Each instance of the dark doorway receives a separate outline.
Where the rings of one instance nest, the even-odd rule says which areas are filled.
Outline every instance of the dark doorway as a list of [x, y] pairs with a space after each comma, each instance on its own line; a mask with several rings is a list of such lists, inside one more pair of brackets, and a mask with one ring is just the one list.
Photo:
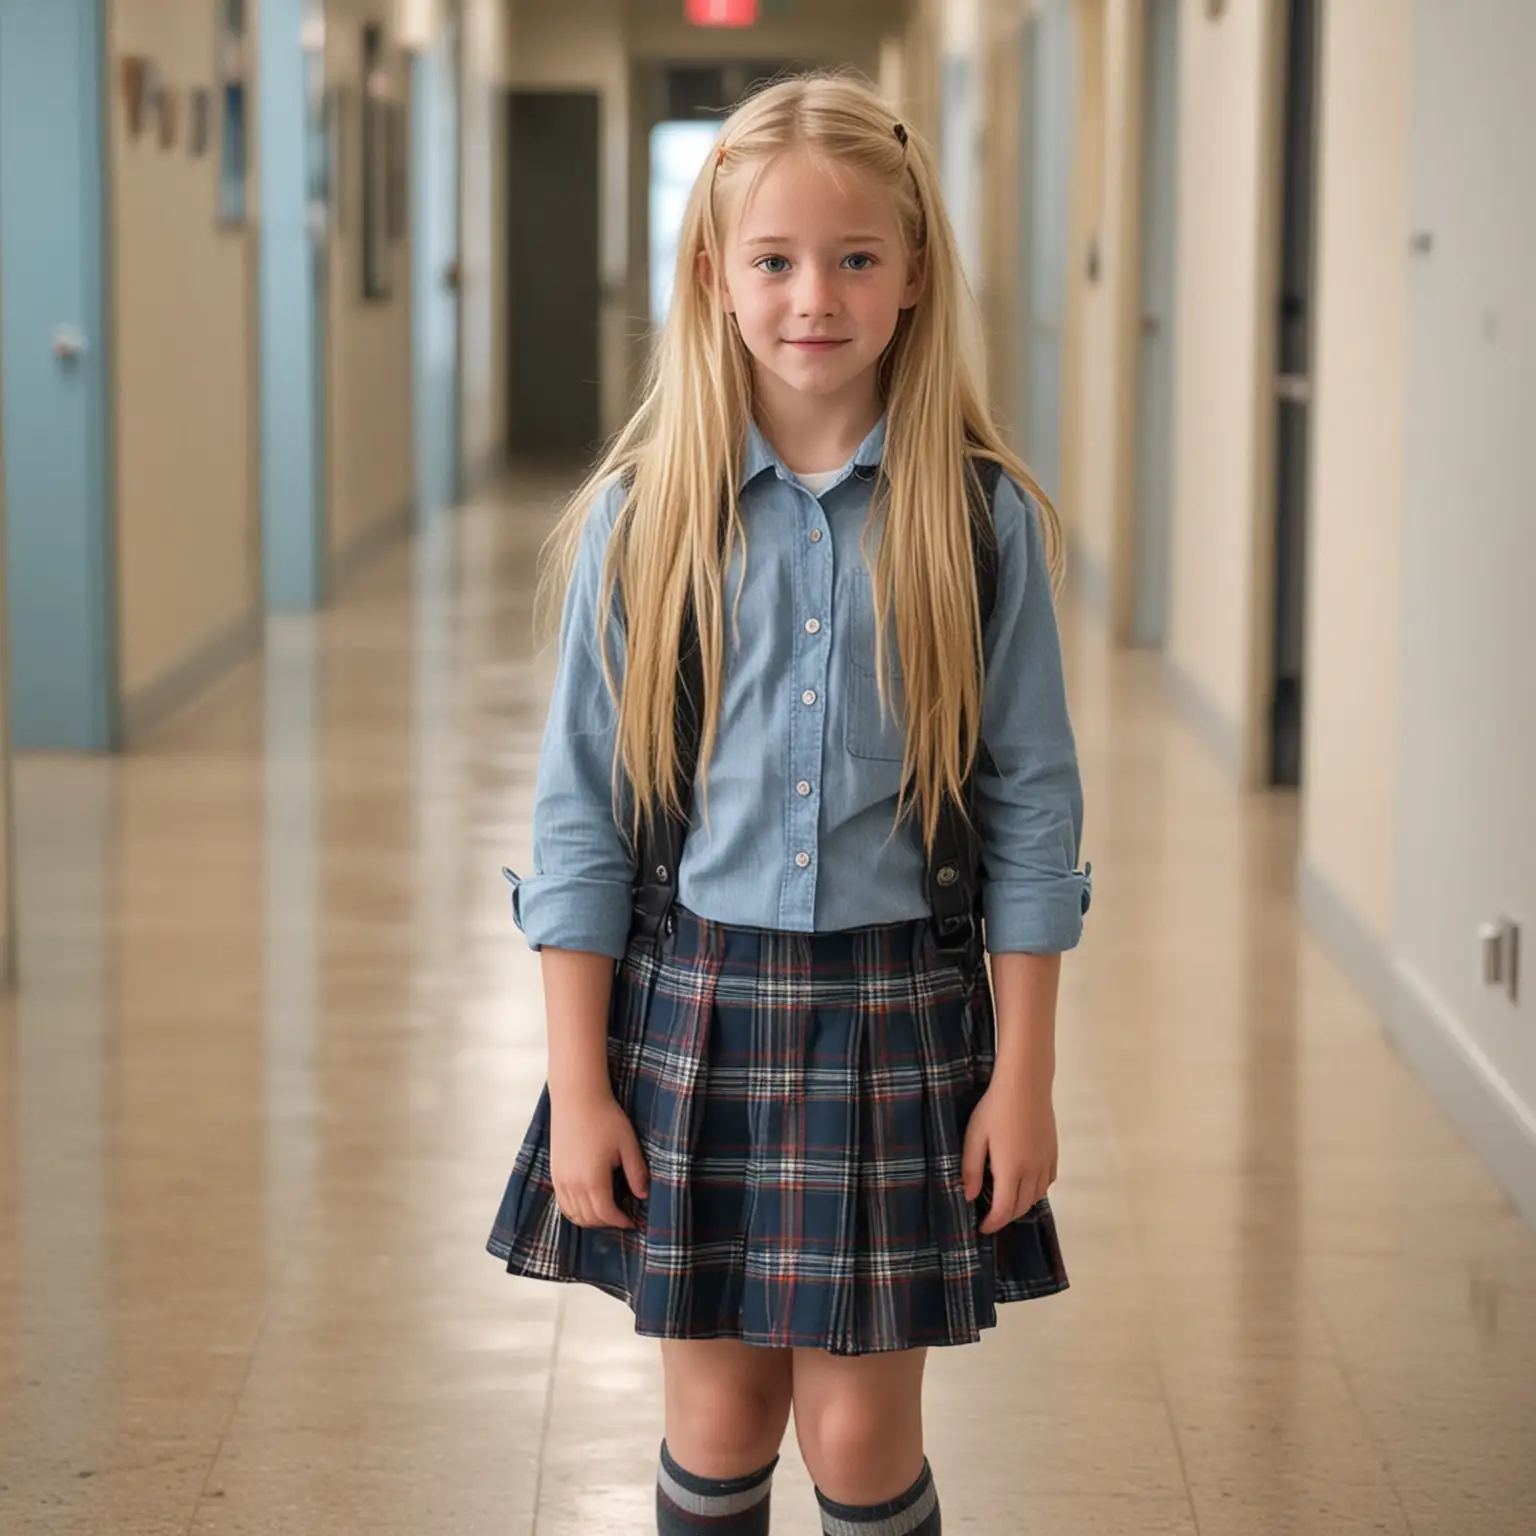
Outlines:
[[1302, 770], [1306, 544], [1309, 447], [1312, 386], [1311, 355], [1316, 177], [1316, 110], [1320, 0], [1289, 0], [1283, 108], [1283, 178], [1276, 395], [1277, 412], [1274, 624], [1273, 669], [1270, 709], [1270, 782], [1275, 785], [1299, 786]]
[[515, 454], [567, 460], [591, 455], [601, 436], [600, 293], [599, 246], [600, 154], [599, 98], [595, 92], [518, 92], [512, 93], [510, 118], [509, 295], [510, 339], [509, 443]]

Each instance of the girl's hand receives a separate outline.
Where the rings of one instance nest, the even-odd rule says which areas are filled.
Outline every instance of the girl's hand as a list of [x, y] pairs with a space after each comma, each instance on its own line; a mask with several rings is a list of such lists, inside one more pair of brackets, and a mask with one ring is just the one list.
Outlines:
[[621, 1210], [615, 1197], [615, 1170], [622, 1168], [627, 1186], [636, 1199], [644, 1200], [648, 1193], [648, 1172], [634, 1127], [611, 1092], [605, 1088], [591, 1093], [571, 1093], [551, 1098], [551, 1171], [560, 1213], [578, 1227], [634, 1229], [635, 1223]]
[[1029, 1211], [1045, 1194], [1057, 1176], [1058, 1144], [1053, 1104], [1049, 1087], [1037, 1091], [1008, 1078], [996, 1075], [971, 1115], [966, 1134], [961, 1167], [966, 1197], [973, 1202], [981, 1195], [985, 1168], [990, 1161], [993, 1184], [991, 1206], [979, 1229], [983, 1234], [994, 1234]]

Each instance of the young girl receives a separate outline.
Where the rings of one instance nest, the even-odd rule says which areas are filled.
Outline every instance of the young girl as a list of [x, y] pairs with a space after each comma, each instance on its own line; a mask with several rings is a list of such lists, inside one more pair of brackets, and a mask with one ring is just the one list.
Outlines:
[[512, 879], [517, 922], [542, 955], [549, 1042], [548, 1082], [488, 1244], [513, 1274], [593, 1284], [629, 1303], [640, 1332], [663, 1340], [665, 1415], [657, 1498], [659, 1532], [766, 1533], [770, 1480], [791, 1409], [827, 1531], [846, 1536], [928, 1536], [941, 1528], [920, 1422], [925, 1349], [977, 1340], [1000, 1302], [1042, 1296], [1067, 1285], [1046, 1192], [1055, 1178], [1054, 1021], [1060, 954], [1079, 940], [1090, 877], [1076, 868], [1082, 801], [1052, 602], [1058, 533], [1054, 514], [993, 427], [959, 344], [968, 299], [931, 152], [870, 89], [845, 79], [812, 75], [768, 87], [728, 118], [686, 210], [674, 300], [645, 402], [567, 514], [553, 578], [564, 591], [561, 662], [539, 768], [532, 877]]

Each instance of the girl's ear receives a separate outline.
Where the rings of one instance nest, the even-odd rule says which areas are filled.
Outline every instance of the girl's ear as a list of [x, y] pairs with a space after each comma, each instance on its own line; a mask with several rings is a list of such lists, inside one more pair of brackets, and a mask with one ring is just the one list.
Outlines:
[[718, 294], [723, 307], [727, 313], [735, 313], [734, 301], [722, 274], [720, 281], [716, 283], [715, 270], [707, 252], [701, 250], [698, 255], [696, 268], [698, 281], [706, 293]]
[[921, 254], [915, 253], [908, 258], [906, 280], [900, 305], [903, 310], [915, 307], [922, 295], [925, 285], [925, 270]]

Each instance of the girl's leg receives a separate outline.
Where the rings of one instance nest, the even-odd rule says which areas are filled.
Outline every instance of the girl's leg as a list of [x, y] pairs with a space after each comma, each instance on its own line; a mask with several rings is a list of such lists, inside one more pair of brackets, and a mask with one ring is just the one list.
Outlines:
[[662, 1446], [657, 1495], [658, 1529], [662, 1536], [710, 1530], [721, 1536], [767, 1536], [771, 1479], [789, 1415], [793, 1385], [789, 1351], [754, 1348], [733, 1340], [713, 1341], [666, 1341], [662, 1344], [665, 1385], [666, 1437]]
[[819, 1491], [825, 1528], [830, 1531], [868, 1530], [869, 1536], [937, 1536], [940, 1530], [937, 1498], [924, 1454], [921, 1397], [926, 1351], [918, 1350], [851, 1357], [801, 1349], [794, 1354], [793, 1403], [799, 1446]]

